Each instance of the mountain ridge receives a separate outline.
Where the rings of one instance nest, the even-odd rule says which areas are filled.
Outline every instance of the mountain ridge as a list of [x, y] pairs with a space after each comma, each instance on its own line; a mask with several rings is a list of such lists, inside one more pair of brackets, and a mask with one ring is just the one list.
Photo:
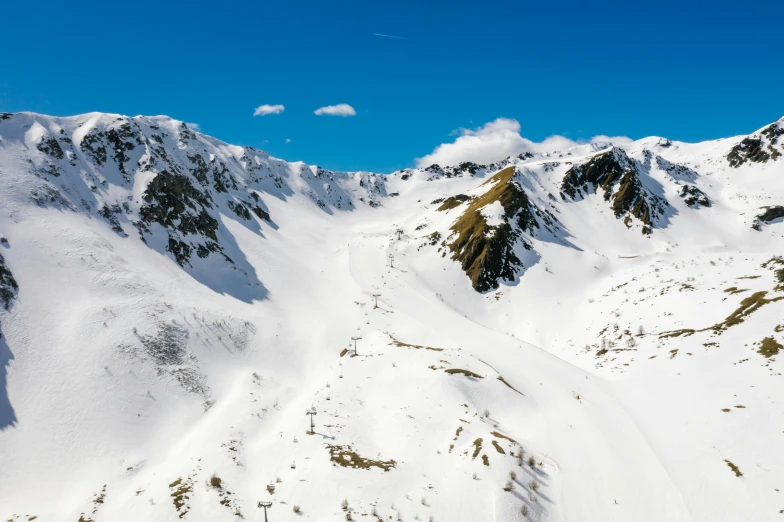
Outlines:
[[[96, 113], [65, 118], [3, 113], [0, 117], [0, 344], [0, 519], [17, 521], [238, 520], [257, 517], [257, 501], [271, 501], [276, 519], [533, 520], [775, 520], [784, 505], [775, 489], [784, 467], [778, 423], [783, 421], [780, 355], [784, 293], [781, 277], [783, 166], [780, 120], [748, 135], [694, 144], [652, 137], [621, 145], [582, 144], [567, 150], [520, 154], [484, 166], [470, 162], [383, 174], [338, 172], [275, 158], [263, 151], [224, 143], [165, 117], [129, 117]], [[316, 434], [308, 434], [310, 409], [315, 408]]]

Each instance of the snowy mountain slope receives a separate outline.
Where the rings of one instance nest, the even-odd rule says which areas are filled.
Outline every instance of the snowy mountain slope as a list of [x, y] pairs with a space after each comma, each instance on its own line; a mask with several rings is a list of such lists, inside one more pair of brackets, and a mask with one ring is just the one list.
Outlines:
[[[592, 145], [509, 158], [490, 165], [434, 166], [382, 175], [331, 172], [217, 141], [171, 119], [92, 114], [67, 119], [25, 113], [0, 116], [0, 329], [0, 520], [258, 520], [257, 501], [273, 501], [270, 520], [721, 520], [779, 520], [784, 503], [782, 370], [777, 356], [784, 339], [784, 286], [781, 217], [775, 209], [783, 198], [780, 121], [751, 135], [693, 145], [652, 137], [620, 147]], [[310, 408], [315, 408], [316, 434], [308, 435]]]

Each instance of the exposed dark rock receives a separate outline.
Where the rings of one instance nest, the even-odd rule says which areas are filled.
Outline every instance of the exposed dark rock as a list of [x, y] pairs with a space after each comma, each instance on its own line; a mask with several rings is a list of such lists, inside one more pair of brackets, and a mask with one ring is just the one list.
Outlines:
[[609, 151], [594, 156], [585, 163], [573, 166], [566, 172], [561, 187], [562, 193], [574, 201], [589, 193], [595, 193], [601, 188], [605, 201], [609, 201], [615, 217], [620, 218], [626, 215], [624, 222], [629, 225], [629, 216], [634, 216], [643, 223], [642, 234], [650, 234], [656, 218], [663, 214], [668, 204], [664, 198], [653, 194], [645, 188], [639, 178], [641, 166], [629, 158], [624, 151], [615, 147]]
[[779, 145], [779, 139], [784, 133], [784, 127], [778, 123], [774, 123], [760, 131], [760, 136], [753, 135], [745, 138], [739, 143], [732, 147], [726, 157], [730, 165], [736, 168], [747, 162], [761, 163], [765, 163], [770, 160], [777, 160], [782, 154], [775, 145]]
[[19, 289], [18, 285], [10, 270], [5, 263], [4, 257], [0, 254], [0, 305], [6, 310], [8, 310], [16, 297]]
[[98, 212], [102, 217], [108, 221], [113, 231], [123, 237], [127, 237], [127, 235], [117, 219], [116, 215], [123, 213], [123, 209], [116, 203], [110, 206], [105, 205], [100, 208]]
[[195, 179], [197, 179], [202, 186], [207, 186], [209, 182], [207, 175], [209, 173], [210, 169], [208, 165], [202, 156], [198, 154], [192, 155], [187, 155], [188, 160], [192, 162], [195, 165], [191, 172]]
[[747, 137], [731, 149], [727, 156], [730, 166], [737, 168], [747, 162], [764, 163], [770, 159], [770, 153], [763, 148], [763, 143], [761, 138]]
[[[186, 175], [162, 171], [149, 184], [143, 195], [145, 203], [140, 209], [139, 215], [145, 226], [155, 222], [167, 229], [169, 236], [168, 251], [172, 253], [179, 265], [183, 266], [189, 262], [192, 246], [180, 239], [178, 232], [184, 235], [202, 235], [217, 243], [218, 221], [207, 212], [212, 206], [211, 198], [194, 187]], [[216, 246], [205, 246], [210, 252], [220, 247]], [[145, 227], [139, 228], [143, 233], [148, 231]]]
[[232, 201], [228, 201], [227, 206], [239, 217], [245, 220], [250, 220], [251, 218], [250, 213], [246, 206], [241, 203], [239, 203]]
[[758, 231], [762, 229], [762, 223], [770, 223], [776, 219], [784, 217], [784, 206], [773, 206], [763, 207], [764, 211], [760, 214], [756, 216], [752, 228]]
[[219, 159], [215, 158], [211, 161], [212, 168], [213, 180], [213, 186], [217, 192], [227, 193], [229, 187], [235, 190], [238, 189], [236, 182], [225, 163]]
[[63, 208], [71, 210], [75, 210], [73, 206], [62, 194], [56, 187], [50, 184], [46, 184], [32, 189], [30, 194], [32, 201], [42, 208], [52, 206], [58, 208]]
[[691, 180], [695, 180], [698, 176], [697, 172], [684, 165], [676, 163], [672, 163], [660, 156], [656, 156], [656, 162], [659, 168], [667, 173], [672, 177], [676, 179]]
[[691, 207], [710, 207], [711, 203], [708, 197], [700, 189], [693, 185], [684, 185], [679, 192], [679, 196], [684, 199], [685, 203]]
[[40, 151], [58, 160], [63, 159], [64, 153], [59, 143], [56, 138], [51, 136], [44, 139], [38, 143], [37, 148]]
[[80, 147], [90, 159], [99, 166], [101, 166], [107, 162], [107, 151], [104, 141], [105, 133], [96, 128], [94, 128], [87, 133], [83, 138], [80, 144]]

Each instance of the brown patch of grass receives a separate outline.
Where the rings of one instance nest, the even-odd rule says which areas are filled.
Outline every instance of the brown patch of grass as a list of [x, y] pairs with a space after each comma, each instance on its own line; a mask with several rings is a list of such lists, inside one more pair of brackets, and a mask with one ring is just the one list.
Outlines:
[[498, 287], [497, 279], [502, 278], [508, 280], [513, 279], [515, 267], [522, 263], [508, 247], [515, 233], [509, 223], [505, 222], [497, 226], [489, 226], [480, 209], [497, 201], [502, 204], [506, 217], [518, 216], [518, 223], [524, 230], [537, 226], [530, 209], [527, 195], [512, 180], [517, 170], [513, 165], [500, 171], [483, 183], [483, 186], [493, 184], [484, 194], [473, 199], [463, 213], [450, 228], [451, 233], [448, 246], [452, 253], [452, 260], [460, 262], [463, 270], [470, 279], [474, 289], [483, 292]]
[[482, 444], [483, 440], [482, 438], [478, 438], [473, 442], [474, 448], [474, 452], [472, 458], [473, 459], [474, 459], [478, 456], [482, 449]]
[[375, 467], [388, 471], [396, 466], [396, 461], [392, 460], [387, 461], [368, 459], [360, 456], [349, 446], [327, 445], [330, 452], [330, 460], [344, 467], [349, 467], [357, 469], [368, 469]]
[[733, 286], [724, 290], [725, 293], [734, 294], [740, 293], [743, 292], [748, 291], [748, 289], [737, 289], [739, 288]]
[[413, 349], [424, 349], [434, 351], [444, 351], [444, 348], [438, 348], [421, 345], [409, 344], [398, 340], [393, 336], [391, 334], [387, 333], [391, 340], [392, 340], [391, 344], [395, 346]]
[[479, 379], [482, 379], [483, 377], [475, 373], [468, 370], [462, 369], [458, 369], [452, 368], [454, 369], [449, 369], [445, 370], [446, 373], [451, 374], [461, 374], [467, 377]]
[[762, 277], [758, 275], [754, 275], [752, 276], [743, 276], [736, 278], [739, 279], [756, 279]]
[[678, 330], [664, 332], [658, 335], [661, 338], [677, 337], [684, 336], [691, 336], [697, 331], [693, 329], [682, 329]]
[[660, 333], [659, 338], [686, 336], [690, 336], [697, 332], [703, 332], [709, 330], [713, 330], [715, 334], [720, 334], [733, 326], [743, 323], [745, 319], [765, 305], [771, 303], [784, 299], [784, 295], [770, 299], [766, 298], [768, 291], [758, 291], [742, 300], [738, 308], [734, 311], [723, 321], [706, 328], [698, 330], [690, 329], [684, 329]]
[[722, 408], [721, 411], [724, 412], [729, 412], [732, 410], [729, 408]]
[[266, 489], [270, 495], [274, 494], [275, 490], [275, 485], [273, 484], [268, 484], [266, 487]]
[[498, 453], [503, 454], [505, 455], [506, 453], [496, 440], [493, 440], [492, 443], [493, 447], [494, 446]]
[[461, 426], [459, 426], [456, 431], [455, 436], [453, 440], [457, 440], [457, 439], [462, 431], [463, 431], [463, 427]]
[[495, 437], [507, 440], [515, 444], [519, 445], [519, 443], [515, 440], [505, 435], [498, 432], [498, 431], [494, 431], [490, 433]]
[[782, 296], [770, 299], [766, 299], [767, 291], [758, 291], [742, 300], [739, 307], [721, 323], [717, 324], [710, 328], [718, 332], [725, 330], [730, 327], [742, 323], [746, 318], [764, 305], [784, 299], [784, 296]]
[[439, 211], [444, 211], [452, 209], [457, 207], [463, 203], [472, 199], [471, 197], [463, 194], [457, 194], [459, 195], [452, 196], [445, 199], [442, 203], [436, 210]]
[[670, 350], [670, 358], [673, 359], [677, 354], [679, 350], [677, 349], [672, 349], [674, 350]]
[[773, 357], [778, 354], [780, 350], [784, 349], [784, 347], [774, 339], [771, 337], [765, 337], [760, 343], [760, 349], [756, 352], [767, 358]]
[[[763, 264], [762, 263], [762, 268], [768, 268], [773, 270], [775, 279], [779, 284], [773, 290], [780, 291], [784, 291], [784, 257], [779, 256], [775, 256]], [[781, 268], [774, 268], [778, 266]]]
[[519, 394], [524, 396], [524, 394], [515, 388], [509, 383], [501, 376], [499, 375], [497, 379], [502, 382], [506, 386]]
[[727, 463], [728, 467], [735, 473], [736, 477], [740, 477], [744, 475], [743, 474], [736, 465], [727, 459], [724, 459], [724, 462]]
[[340, 356], [341, 358], [345, 356], [349, 351], [347, 348], [345, 348], [340, 352]]
[[482, 455], [482, 460], [484, 465], [489, 467], [489, 459], [487, 455], [485, 454]]
[[210, 486], [214, 488], [221, 488], [222, 486], [222, 479], [221, 479], [215, 474], [213, 474], [209, 481]]
[[189, 509], [187, 502], [193, 490], [193, 487], [190, 478], [185, 480], [178, 478], [168, 486], [171, 491], [172, 489], [171, 495], [175, 508], [179, 514], [179, 518], [183, 518], [188, 513]]

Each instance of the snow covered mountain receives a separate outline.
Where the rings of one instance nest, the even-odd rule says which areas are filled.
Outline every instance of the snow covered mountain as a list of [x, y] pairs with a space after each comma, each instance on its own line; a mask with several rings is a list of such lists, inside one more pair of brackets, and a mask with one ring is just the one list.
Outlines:
[[0, 129], [0, 520], [73, 522], [262, 520], [257, 501], [272, 502], [268, 520], [728, 521], [784, 520], [784, 379], [779, 355], [784, 339], [784, 118], [748, 136], [691, 144], [650, 137], [626, 145], [596, 144], [507, 158], [489, 165], [465, 164], [401, 170], [390, 175], [336, 172], [277, 159], [257, 149], [228, 145], [167, 117], [130, 117], [94, 113], [69, 118], [1, 113]]

